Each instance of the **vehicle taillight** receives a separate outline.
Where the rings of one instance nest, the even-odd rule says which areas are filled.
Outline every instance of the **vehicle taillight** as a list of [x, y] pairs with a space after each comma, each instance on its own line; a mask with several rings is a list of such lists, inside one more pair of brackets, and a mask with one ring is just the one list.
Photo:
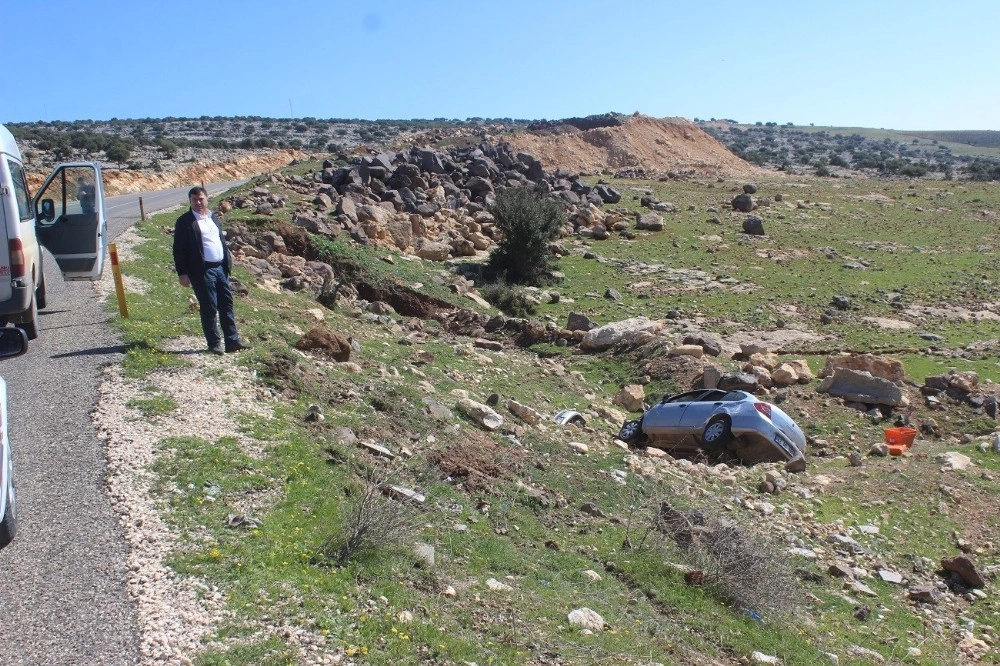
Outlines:
[[11, 278], [23, 278], [26, 274], [26, 263], [25, 256], [21, 239], [9, 239], [10, 268], [10, 274]]
[[770, 404], [763, 402], [756, 402], [754, 405], [755, 409], [769, 420], [771, 419], [771, 408]]

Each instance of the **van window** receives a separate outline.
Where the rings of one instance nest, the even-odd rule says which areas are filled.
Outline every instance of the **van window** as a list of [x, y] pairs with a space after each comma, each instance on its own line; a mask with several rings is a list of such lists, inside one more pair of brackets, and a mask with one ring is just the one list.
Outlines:
[[34, 219], [31, 199], [28, 192], [25, 176], [21, 165], [13, 161], [8, 159], [8, 167], [10, 171], [19, 213], [19, 217], [22, 222]]

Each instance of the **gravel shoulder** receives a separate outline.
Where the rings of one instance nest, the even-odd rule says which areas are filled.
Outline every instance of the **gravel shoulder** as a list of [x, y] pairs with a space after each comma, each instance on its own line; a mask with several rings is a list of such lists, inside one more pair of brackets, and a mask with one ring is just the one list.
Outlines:
[[[259, 446], [241, 435], [233, 416], [240, 414], [267, 414], [266, 405], [254, 389], [250, 370], [239, 365], [233, 356], [219, 357], [204, 353], [201, 338], [187, 337], [169, 341], [166, 351], [184, 356], [185, 365], [158, 371], [138, 381], [123, 376], [120, 364], [109, 365], [102, 371], [98, 402], [92, 417], [107, 454], [107, 492], [129, 547], [127, 562], [127, 590], [138, 611], [141, 664], [188, 664], [194, 654], [211, 646], [205, 642], [226, 615], [224, 593], [196, 579], [179, 576], [164, 564], [164, 557], [184, 546], [178, 534], [162, 517], [163, 508], [152, 492], [155, 479], [150, 469], [164, 440], [176, 437], [199, 437], [211, 441], [223, 436], [235, 436], [249, 448], [259, 450]], [[178, 406], [167, 414], [149, 418], [129, 403], [134, 399], [148, 397], [151, 393], [171, 398]], [[124, 258], [138, 238], [129, 231], [117, 240]], [[96, 288], [103, 295], [114, 289], [110, 270]]]

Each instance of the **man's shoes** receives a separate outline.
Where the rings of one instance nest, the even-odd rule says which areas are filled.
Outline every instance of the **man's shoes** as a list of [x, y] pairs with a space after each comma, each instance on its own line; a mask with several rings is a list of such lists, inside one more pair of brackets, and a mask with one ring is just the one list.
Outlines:
[[225, 353], [232, 353], [244, 350], [250, 349], [252, 345], [245, 344], [243, 341], [239, 341], [233, 344], [227, 344], [225, 347]]
[[212, 353], [218, 355], [224, 355], [225, 351], [221, 342], [210, 347], [209, 350]]

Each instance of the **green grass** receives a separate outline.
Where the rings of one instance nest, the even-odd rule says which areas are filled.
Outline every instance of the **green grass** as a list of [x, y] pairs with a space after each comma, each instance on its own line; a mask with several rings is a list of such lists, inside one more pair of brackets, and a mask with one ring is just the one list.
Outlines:
[[126, 402], [126, 406], [140, 411], [147, 419], [152, 418], [170, 413], [178, 407], [177, 402], [172, 398], [168, 396], [158, 395], [150, 395], [149, 397], [141, 398], [131, 398]]

